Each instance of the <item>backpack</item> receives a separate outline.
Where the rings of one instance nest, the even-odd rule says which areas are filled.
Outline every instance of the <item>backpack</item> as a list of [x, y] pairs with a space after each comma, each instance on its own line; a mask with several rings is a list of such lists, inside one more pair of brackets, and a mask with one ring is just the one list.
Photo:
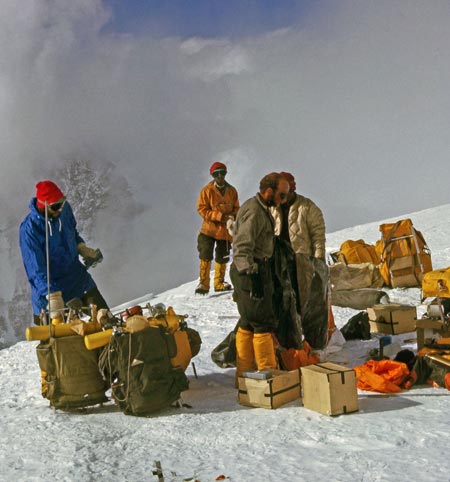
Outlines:
[[397, 222], [380, 225], [381, 239], [376, 243], [376, 248], [381, 257], [380, 272], [387, 286], [398, 287], [413, 287], [420, 286], [423, 278], [424, 274], [432, 270], [431, 253], [420, 231], [414, 229], [411, 219], [405, 219]]
[[54, 337], [41, 341], [37, 347], [37, 356], [42, 376], [42, 395], [50, 401], [50, 405], [56, 408], [67, 409], [84, 407], [94, 405], [108, 401], [105, 392], [107, 388], [105, 381], [102, 377], [98, 367], [99, 350], [87, 350], [84, 344], [84, 337], [77, 335], [54, 338]]
[[342, 334], [346, 340], [354, 340], [356, 339], [367, 340], [371, 339], [370, 328], [368, 313], [366, 311], [362, 311], [351, 317], [345, 325], [340, 330]]
[[169, 406], [180, 398], [181, 392], [188, 389], [188, 380], [181, 366], [172, 366], [171, 361], [177, 354], [177, 346], [173, 335], [164, 326], [151, 326], [140, 331], [129, 333], [123, 330], [116, 330], [102, 354], [100, 362], [100, 368], [110, 382], [112, 395], [119, 408], [126, 414], [133, 415], [146, 415]]

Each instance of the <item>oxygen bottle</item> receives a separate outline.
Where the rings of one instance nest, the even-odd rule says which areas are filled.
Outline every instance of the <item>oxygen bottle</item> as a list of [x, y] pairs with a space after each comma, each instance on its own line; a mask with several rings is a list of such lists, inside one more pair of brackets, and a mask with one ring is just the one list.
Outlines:
[[107, 345], [109, 342], [113, 333], [113, 329], [107, 329], [109, 330], [102, 331], [88, 335], [84, 337], [84, 341], [85, 345], [88, 350], [93, 350], [100, 347]]

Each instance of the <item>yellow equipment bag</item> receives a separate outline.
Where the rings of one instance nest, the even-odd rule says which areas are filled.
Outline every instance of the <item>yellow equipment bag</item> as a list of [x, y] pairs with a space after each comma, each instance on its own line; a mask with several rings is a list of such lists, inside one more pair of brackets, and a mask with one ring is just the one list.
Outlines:
[[351, 264], [372, 263], [377, 266], [380, 262], [380, 257], [377, 253], [374, 245], [367, 244], [361, 239], [356, 241], [348, 240], [342, 243], [340, 247], [339, 256], [340, 260], [346, 264]]
[[376, 249], [381, 255], [380, 271], [386, 285], [394, 287], [412, 287], [421, 286], [422, 279], [424, 275], [432, 270], [431, 253], [420, 231], [414, 229], [411, 219], [405, 219], [392, 223], [388, 223], [380, 225], [381, 241], [377, 243]]
[[422, 282], [422, 298], [433, 297], [450, 298], [450, 267], [443, 269], [428, 272], [424, 276]]

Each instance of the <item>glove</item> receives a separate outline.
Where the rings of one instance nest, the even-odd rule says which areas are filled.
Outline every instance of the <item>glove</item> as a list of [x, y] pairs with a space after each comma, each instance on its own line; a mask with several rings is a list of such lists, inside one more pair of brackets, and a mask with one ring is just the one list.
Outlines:
[[62, 319], [65, 307], [61, 291], [56, 291], [46, 296], [48, 303], [49, 313], [50, 319]]
[[103, 256], [100, 249], [94, 249], [89, 247], [84, 243], [79, 243], [77, 246], [78, 253], [82, 256], [84, 264], [85, 264], [86, 268], [94, 267], [103, 260]]
[[108, 309], [103, 308], [97, 311], [97, 322], [101, 325], [103, 330], [109, 329], [114, 327], [115, 326], [120, 326], [121, 324], [120, 320], [115, 317], [114, 316]]
[[227, 230], [231, 237], [234, 233], [234, 219], [231, 217], [229, 217], [226, 222], [226, 224]]
[[251, 281], [251, 285], [250, 298], [254, 300], [260, 300], [264, 298], [264, 288], [261, 277], [259, 273], [251, 273], [253, 274], [249, 274]]

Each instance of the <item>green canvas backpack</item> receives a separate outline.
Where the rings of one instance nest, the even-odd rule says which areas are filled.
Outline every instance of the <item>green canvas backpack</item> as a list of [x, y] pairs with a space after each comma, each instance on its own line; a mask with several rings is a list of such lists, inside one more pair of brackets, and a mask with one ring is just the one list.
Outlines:
[[47, 339], [41, 341], [37, 347], [37, 356], [42, 375], [42, 395], [49, 400], [51, 406], [62, 409], [79, 408], [94, 405], [108, 401], [105, 392], [107, 388], [106, 383], [101, 374], [98, 367], [99, 350], [86, 350], [83, 337], [78, 335]]
[[153, 326], [134, 333], [117, 330], [101, 355], [100, 368], [110, 383], [113, 398], [119, 407], [125, 414], [136, 415], [146, 415], [169, 406], [180, 398], [181, 392], [188, 389], [188, 380], [183, 370], [179, 367], [172, 366], [170, 359], [176, 356], [177, 348], [174, 337], [171, 333], [162, 326]]

